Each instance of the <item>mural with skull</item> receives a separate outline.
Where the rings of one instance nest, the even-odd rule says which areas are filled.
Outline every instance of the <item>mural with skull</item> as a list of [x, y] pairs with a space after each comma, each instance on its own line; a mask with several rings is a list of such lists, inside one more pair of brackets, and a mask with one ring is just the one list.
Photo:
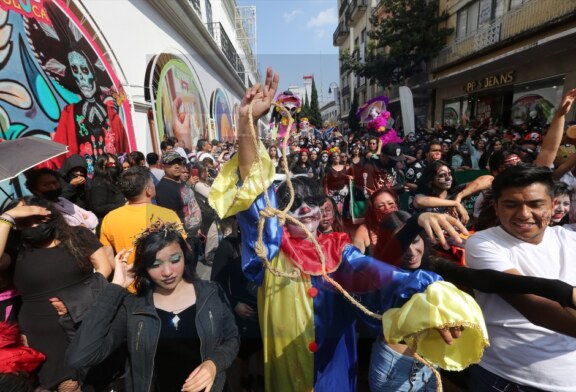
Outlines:
[[[91, 163], [103, 152], [119, 153], [128, 152], [135, 143], [129, 103], [123, 90], [119, 79], [104, 53], [100, 44], [93, 38], [98, 36], [87, 18], [72, 1], [56, 0], [40, 0], [35, 2], [33, 11], [27, 12], [25, 7], [17, 7], [11, 2], [0, 2], [0, 36], [4, 37], [0, 43], [0, 138], [9, 140], [27, 136], [37, 136], [52, 139], [69, 146], [70, 154], [79, 153]], [[67, 156], [63, 156], [45, 165], [56, 169]]]

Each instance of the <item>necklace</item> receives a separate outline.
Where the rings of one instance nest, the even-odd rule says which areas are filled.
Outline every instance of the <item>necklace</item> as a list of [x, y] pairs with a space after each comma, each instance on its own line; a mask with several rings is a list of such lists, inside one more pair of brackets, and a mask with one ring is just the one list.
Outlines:
[[173, 318], [172, 317], [171, 322], [177, 332], [178, 329], [178, 324], [180, 320], [180, 319], [178, 315], [179, 314], [175, 314]]

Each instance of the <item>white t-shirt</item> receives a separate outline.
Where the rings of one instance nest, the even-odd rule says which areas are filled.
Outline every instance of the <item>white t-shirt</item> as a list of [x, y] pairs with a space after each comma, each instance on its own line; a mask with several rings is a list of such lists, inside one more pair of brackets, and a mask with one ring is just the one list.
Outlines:
[[[576, 339], [549, 330], [533, 324], [498, 295], [476, 292], [476, 299], [483, 311], [491, 345], [486, 349], [480, 365], [487, 370], [510, 381], [548, 391], [576, 391]], [[576, 233], [557, 226], [547, 228], [541, 243], [536, 246], [513, 237], [499, 226], [478, 232], [468, 239], [466, 246], [466, 261], [468, 266], [475, 269], [493, 269], [499, 271], [514, 269], [525, 275], [554, 279], [559, 279], [572, 285], [576, 285]]]

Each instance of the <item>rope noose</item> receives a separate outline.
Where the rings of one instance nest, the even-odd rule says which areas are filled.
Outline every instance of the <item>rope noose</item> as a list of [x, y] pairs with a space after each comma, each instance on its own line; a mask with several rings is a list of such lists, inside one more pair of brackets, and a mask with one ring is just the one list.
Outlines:
[[[264, 227], [266, 219], [276, 217], [279, 219], [279, 223], [283, 226], [287, 221], [298, 226], [303, 230], [307, 237], [314, 245], [319, 256], [322, 269], [322, 277], [328, 282], [350, 302], [365, 314], [378, 320], [382, 320], [382, 315], [373, 312], [360, 303], [337, 282], [329, 276], [326, 270], [326, 263], [325, 256], [315, 236], [305, 225], [288, 214], [293, 203], [295, 194], [288, 166], [286, 150], [294, 121], [289, 111], [274, 101], [273, 105], [279, 108], [282, 116], [288, 118], [287, 130], [282, 143], [282, 167], [286, 175], [286, 182], [289, 190], [290, 198], [288, 203], [284, 210], [273, 208], [266, 189], [265, 179], [263, 170], [259, 170], [260, 174], [260, 180], [264, 195], [266, 204], [265, 208], [259, 212], [258, 233], [258, 237], [255, 246], [255, 252], [262, 260], [269, 272], [276, 276], [284, 277], [295, 280], [301, 277], [300, 269], [296, 268], [291, 272], [287, 272], [281, 271], [273, 267], [267, 257], [267, 250], [264, 244], [263, 237]], [[256, 154], [258, 165], [261, 169], [263, 167], [261, 155], [259, 153], [258, 136], [255, 129], [253, 118], [253, 106], [255, 102], [253, 99], [248, 108], [249, 126], [252, 141]], [[442, 384], [440, 374], [431, 363], [416, 353], [416, 340], [414, 340], [413, 346], [414, 358], [422, 363], [431, 369], [437, 381], [437, 391], [442, 392]]]

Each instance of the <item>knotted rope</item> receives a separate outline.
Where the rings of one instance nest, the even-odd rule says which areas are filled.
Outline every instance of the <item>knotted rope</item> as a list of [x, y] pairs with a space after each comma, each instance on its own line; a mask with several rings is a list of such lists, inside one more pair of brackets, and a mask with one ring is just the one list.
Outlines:
[[[288, 213], [294, 201], [295, 192], [293, 186], [288, 166], [286, 150], [287, 150], [287, 143], [290, 137], [294, 120], [288, 110], [281, 105], [273, 103], [280, 111], [283, 117], [288, 118], [287, 130], [282, 143], [282, 167], [286, 175], [286, 181], [290, 197], [287, 206], [282, 210], [273, 207], [266, 189], [265, 179], [263, 170], [259, 170], [261, 186], [264, 192], [266, 207], [259, 212], [258, 233], [258, 237], [255, 246], [255, 252], [261, 259], [265, 267], [269, 272], [278, 277], [283, 277], [295, 280], [301, 277], [301, 272], [297, 267], [291, 272], [281, 271], [272, 266], [271, 262], [267, 259], [267, 250], [263, 239], [264, 227], [266, 219], [276, 217], [278, 218], [280, 225], [284, 225], [287, 221], [301, 228], [306, 235], [308, 240], [312, 242], [318, 254], [322, 269], [322, 277], [328, 282], [350, 302], [365, 314], [378, 320], [382, 320], [382, 315], [372, 312], [358, 301], [337, 282], [329, 276], [326, 270], [326, 262], [325, 255], [320, 246], [314, 234], [302, 223], [293, 217]], [[256, 154], [256, 159], [259, 167], [263, 168], [262, 158], [259, 152], [258, 136], [254, 126], [253, 115], [253, 106], [255, 102], [254, 99], [250, 104], [248, 109], [249, 127], [251, 134], [251, 138]], [[437, 391], [442, 392], [442, 384], [440, 375], [433, 365], [428, 361], [416, 353], [416, 343], [414, 343], [413, 351], [415, 359], [421, 362], [431, 369], [437, 381]]]

